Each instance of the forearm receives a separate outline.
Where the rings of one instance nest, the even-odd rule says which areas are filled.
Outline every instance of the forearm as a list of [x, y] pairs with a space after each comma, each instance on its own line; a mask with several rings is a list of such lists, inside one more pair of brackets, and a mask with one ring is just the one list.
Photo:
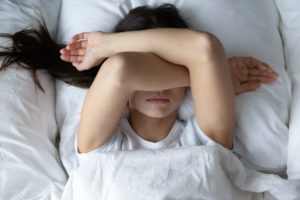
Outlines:
[[135, 31], [118, 33], [108, 34], [107, 38], [110, 50], [110, 52], [115, 53], [126, 52], [130, 51], [141, 52], [148, 52], [153, 53], [159, 56], [165, 60], [179, 65], [183, 65], [189, 68], [190, 63], [194, 62], [194, 58], [201, 58], [202, 51], [205, 51], [207, 40], [209, 40], [211, 35], [207, 33], [197, 31], [188, 29], [175, 29], [165, 28], [163, 29], [154, 29], [139, 31]]
[[126, 53], [115, 54], [121, 59], [125, 69], [123, 73], [125, 78], [124, 82], [131, 88], [136, 91], [154, 91], [163, 90], [180, 87], [185, 87], [190, 86], [190, 81], [189, 72], [187, 68], [183, 66], [177, 65], [166, 61], [155, 55], [150, 53], [130, 52], [124, 52]]

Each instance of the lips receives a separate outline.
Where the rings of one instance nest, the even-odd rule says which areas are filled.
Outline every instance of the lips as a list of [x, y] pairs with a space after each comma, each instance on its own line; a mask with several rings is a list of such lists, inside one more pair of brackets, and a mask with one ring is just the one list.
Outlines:
[[146, 100], [146, 101], [150, 103], [165, 104], [171, 101], [167, 98], [163, 97], [152, 97]]

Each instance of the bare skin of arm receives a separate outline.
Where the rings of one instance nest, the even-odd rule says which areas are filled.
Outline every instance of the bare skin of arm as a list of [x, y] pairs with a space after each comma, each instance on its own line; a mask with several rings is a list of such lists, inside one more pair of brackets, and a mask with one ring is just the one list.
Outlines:
[[[74, 66], [79, 70], [84, 70], [98, 64], [106, 57], [116, 54], [120, 56], [120, 52], [132, 51], [139, 52], [148, 52], [160, 56], [162, 59], [178, 65], [171, 64], [162, 66], [158, 65], [157, 69], [153, 71], [153, 65], [147, 65], [145, 61], [142, 67], [133, 65], [138, 59], [136, 56], [130, 66], [127, 60], [133, 60], [132, 53], [127, 53], [126, 59], [118, 59], [113, 59], [109, 58], [102, 66], [92, 86], [89, 91], [84, 104], [78, 134], [79, 139], [78, 143], [80, 151], [87, 152], [100, 146], [106, 142], [111, 136], [115, 130], [128, 100], [128, 95], [137, 90], [160, 90], [182, 86], [186, 86], [190, 83], [195, 104], [195, 112], [198, 123], [202, 130], [211, 138], [222, 145], [232, 149], [234, 124], [234, 91], [228, 63], [222, 46], [218, 39], [207, 33], [189, 30], [175, 29], [156, 29], [152, 30], [112, 34], [96, 35], [98, 39], [93, 41], [93, 36], [88, 33], [83, 33], [75, 36], [71, 44], [62, 52], [64, 60], [73, 62]], [[141, 57], [140, 63], [142, 63], [145, 58]], [[180, 79], [173, 79], [173, 75], [178, 77]], [[133, 77], [143, 77], [143, 79], [136, 79]], [[185, 74], [180, 78], [180, 73]], [[174, 74], [170, 74], [171, 70]]]
[[78, 130], [78, 150], [83, 153], [88, 152], [101, 146], [112, 136], [118, 126], [123, 113], [130, 96], [136, 91], [146, 91], [163, 90], [175, 87], [182, 87], [190, 85], [188, 70], [181, 66], [177, 66], [162, 60], [155, 55], [147, 53], [126, 52], [124, 53], [115, 54], [107, 59], [102, 65], [85, 98], [81, 114], [80, 122]]

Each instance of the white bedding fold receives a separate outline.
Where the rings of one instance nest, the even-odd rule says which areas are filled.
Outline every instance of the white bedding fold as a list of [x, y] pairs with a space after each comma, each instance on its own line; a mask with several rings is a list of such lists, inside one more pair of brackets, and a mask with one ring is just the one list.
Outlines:
[[264, 174], [245, 168], [236, 156], [229, 151], [217, 144], [209, 146], [200, 146], [152, 151], [146, 150], [128, 151], [124, 151], [94, 154], [90, 156], [88, 161], [77, 169], [73, 171], [63, 194], [62, 200], [77, 199], [107, 199], [112, 200], [156, 199], [200, 199], [213, 200], [217, 199], [228, 200], [259, 200], [266, 199], [293, 200], [300, 199], [300, 195], [298, 191], [300, 190], [300, 183], [284, 180], [277, 176]]
[[298, 154], [300, 150], [299, 142], [300, 144], [300, 77], [300, 58], [299, 60], [300, 52], [300, 0], [275, 0], [281, 17], [281, 21], [280, 28], [283, 40], [284, 46], [286, 63], [288, 72], [291, 78], [292, 84], [292, 90], [293, 94], [290, 109], [289, 132], [288, 157], [287, 155], [287, 174], [289, 179], [300, 180], [300, 160]]

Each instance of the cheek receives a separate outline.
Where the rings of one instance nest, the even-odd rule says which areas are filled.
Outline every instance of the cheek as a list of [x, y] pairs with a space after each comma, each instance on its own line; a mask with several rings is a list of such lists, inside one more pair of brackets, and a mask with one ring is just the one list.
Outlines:
[[173, 95], [173, 99], [177, 102], [175, 103], [181, 104], [185, 96], [185, 90], [179, 89], [181, 90], [174, 91]]
[[142, 94], [138, 92], [136, 93], [135, 93], [130, 97], [129, 104], [129, 108], [134, 109], [136, 109], [140, 108], [143, 104], [144, 99], [145, 99], [143, 94]]

